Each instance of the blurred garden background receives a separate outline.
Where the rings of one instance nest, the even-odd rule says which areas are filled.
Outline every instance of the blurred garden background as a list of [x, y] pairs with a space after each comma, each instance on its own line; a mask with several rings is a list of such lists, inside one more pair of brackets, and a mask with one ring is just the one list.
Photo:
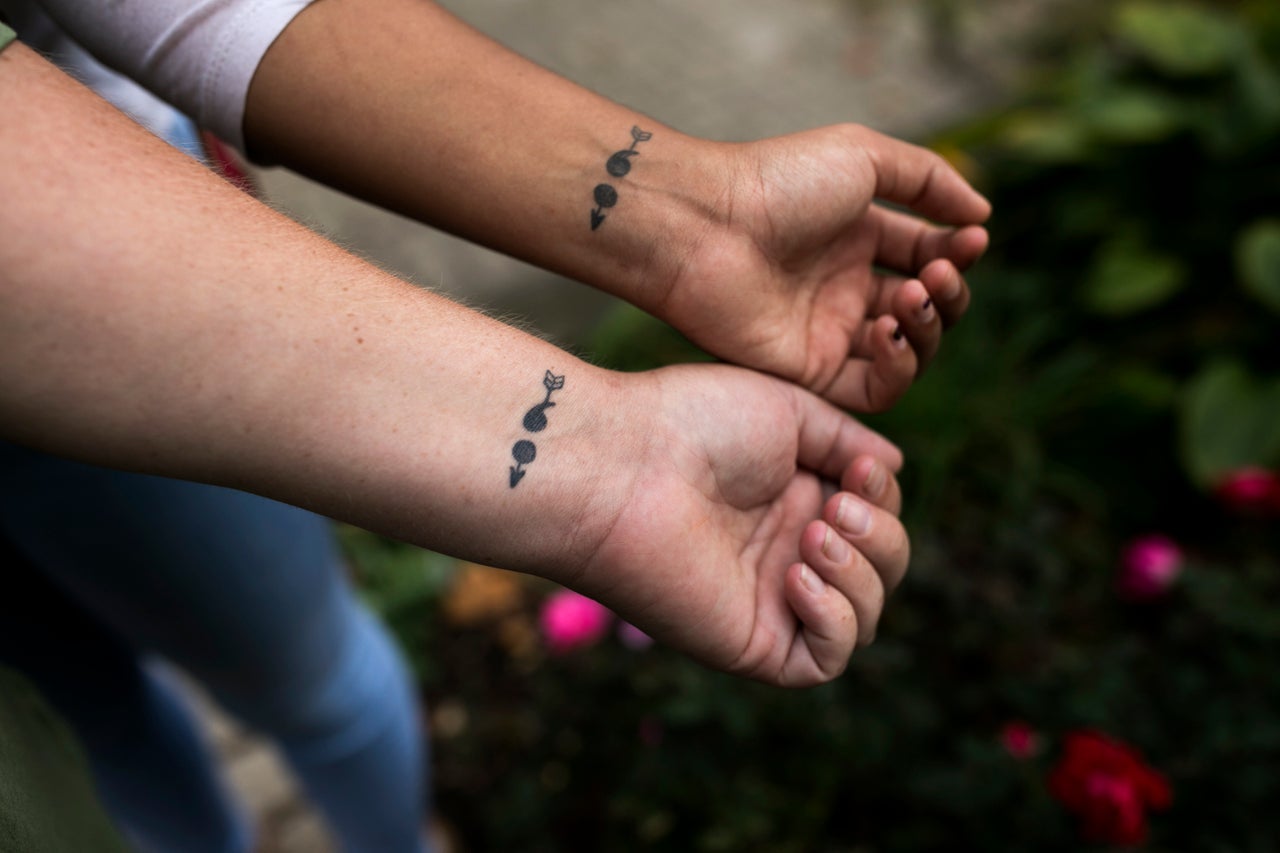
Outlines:
[[[419, 675], [433, 739], [437, 804], [467, 850], [904, 851], [945, 849], [1074, 850], [1093, 844], [1170, 850], [1271, 851], [1280, 847], [1280, 324], [1280, 5], [1272, 0], [1236, 3], [815, 2], [709, 4], [698, 19], [736, 34], [698, 49], [698, 31], [678, 4], [597, 3], [594, 38], [572, 16], [557, 35], [513, 47], [687, 131], [738, 139], [856, 119], [934, 146], [994, 201], [991, 252], [972, 273], [973, 309], [945, 339], [939, 360], [893, 412], [870, 420], [905, 449], [905, 520], [915, 548], [909, 577], [888, 607], [878, 638], [832, 686], [789, 693], [708, 672], [543, 582], [435, 556], [349, 528], [342, 536], [364, 596], [394, 629]], [[362, 209], [316, 203], [315, 190], [286, 176], [265, 176], [273, 197], [400, 271], [496, 311], [531, 317], [549, 336], [602, 363], [629, 370], [703, 357], [667, 328], [639, 313], [429, 235], [394, 239]], [[555, 3], [455, 4], [462, 16], [519, 29]], [[627, 53], [626, 15], [665, 20], [649, 24], [654, 54]], [[844, 83], [846, 102], [814, 90]], [[580, 69], [605, 66], [619, 77], [596, 79]]]

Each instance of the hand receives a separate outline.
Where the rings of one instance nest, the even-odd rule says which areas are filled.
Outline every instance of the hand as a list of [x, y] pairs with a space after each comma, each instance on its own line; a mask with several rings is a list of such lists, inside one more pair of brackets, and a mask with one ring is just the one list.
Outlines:
[[882, 607], [905, 573], [910, 546], [898, 518], [900, 492], [892, 472], [901, 466], [901, 454], [893, 445], [835, 408], [793, 384], [734, 367], [701, 365], [669, 368], [650, 374], [653, 397], [644, 405], [647, 443], [634, 460], [634, 480], [616, 517], [602, 522], [608, 532], [581, 574], [565, 581], [598, 599], [647, 632], [711, 666], [778, 685], [803, 686], [827, 682], [841, 673], [855, 647], [872, 642]]
[[[935, 354], [943, 328], [955, 323], [968, 307], [969, 292], [961, 273], [985, 251], [988, 236], [979, 224], [989, 216], [991, 206], [936, 154], [857, 126], [843, 124], [733, 148], [730, 186], [716, 205], [722, 220], [702, 234], [660, 303], [650, 308], [702, 347], [727, 360], [793, 380], [838, 405], [866, 412], [885, 410], [896, 401]], [[941, 227], [872, 202], [881, 198], [958, 228]]]

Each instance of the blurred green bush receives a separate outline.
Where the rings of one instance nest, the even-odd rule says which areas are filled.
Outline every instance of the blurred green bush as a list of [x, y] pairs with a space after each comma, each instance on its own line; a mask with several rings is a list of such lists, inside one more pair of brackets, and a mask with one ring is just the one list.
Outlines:
[[[1249, 513], [1222, 491], [1224, 478], [1243, 468], [1280, 469], [1280, 3], [1122, 3], [1084, 40], [1063, 45], [1026, 99], [936, 140], [995, 202], [991, 251], [972, 275], [972, 312], [947, 337], [939, 360], [893, 412], [871, 420], [906, 450], [906, 518], [915, 546], [912, 574], [886, 613], [879, 639], [837, 684], [807, 692], [780, 692], [710, 673], [662, 649], [632, 651], [613, 639], [566, 657], [548, 659], [533, 642], [537, 585], [469, 629], [440, 618], [449, 570], [410, 558], [355, 531], [348, 535], [365, 586], [420, 662], [433, 715], [439, 801], [477, 850], [790, 850], [1079, 849], [1078, 827], [1046, 787], [1065, 732], [1090, 727], [1133, 745], [1173, 788], [1172, 808], [1151, 816], [1153, 846], [1182, 850], [1274, 850], [1280, 836], [1280, 522], [1265, 500]], [[630, 310], [608, 323], [592, 346], [599, 361], [632, 370], [701, 356], [669, 329]], [[1182, 572], [1166, 593], [1138, 601], [1117, 594], [1124, 543], [1149, 532], [1171, 537], [1184, 554]], [[1017, 720], [1036, 732], [1030, 748], [1011, 753], [1000, 732]]]

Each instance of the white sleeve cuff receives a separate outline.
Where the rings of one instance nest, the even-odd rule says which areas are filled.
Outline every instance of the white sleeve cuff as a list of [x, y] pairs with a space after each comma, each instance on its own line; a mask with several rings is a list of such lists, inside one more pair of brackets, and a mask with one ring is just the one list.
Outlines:
[[313, 0], [206, 0], [193, 6], [189, 13], [176, 18], [146, 54], [140, 82], [188, 113], [202, 128], [208, 129], [241, 151], [245, 150], [243, 123], [249, 86], [265, 53], [292, 19]]
[[243, 122], [248, 87], [266, 51], [295, 16], [314, 0], [116, 0], [110, 3], [79, 0], [39, 0], [49, 15], [72, 37], [106, 65], [130, 77], [195, 120], [198, 124], [244, 152]]

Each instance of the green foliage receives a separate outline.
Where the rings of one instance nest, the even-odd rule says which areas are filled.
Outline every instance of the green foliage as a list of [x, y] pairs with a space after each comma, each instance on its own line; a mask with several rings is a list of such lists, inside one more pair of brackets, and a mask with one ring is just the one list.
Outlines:
[[1248, 227], [1238, 238], [1236, 249], [1237, 275], [1247, 291], [1275, 312], [1280, 313], [1280, 220], [1261, 220]]
[[1238, 23], [1229, 16], [1206, 7], [1189, 3], [1142, 1], [1123, 4], [1116, 15], [1117, 33], [1158, 69], [1172, 76], [1188, 76], [1220, 73], [1228, 67], [1244, 42], [1244, 35]]
[[454, 573], [455, 563], [450, 558], [390, 541], [354, 527], [342, 526], [339, 530], [339, 539], [352, 569], [361, 597], [391, 627], [417, 677], [428, 681], [437, 675], [436, 660], [428, 641], [432, 635], [439, 602]]
[[1104, 244], [1099, 250], [1087, 279], [1084, 294], [1085, 302], [1097, 313], [1118, 316], [1130, 314], [1155, 306], [1167, 300], [1186, 280], [1185, 270], [1176, 259], [1154, 253], [1132, 239], [1122, 237]]
[[[432, 648], [426, 691], [454, 724], [436, 727], [438, 779], [443, 812], [459, 823], [474, 849], [736, 851], [1077, 850], [1078, 831], [1044, 786], [1063, 732], [1087, 725], [1135, 745], [1174, 787], [1174, 807], [1152, 818], [1154, 848], [1271, 851], [1280, 837], [1280, 669], [1280, 527], [1274, 519], [1233, 516], [1210, 492], [1220, 475], [1241, 465], [1280, 467], [1280, 224], [1280, 5], [1269, 0], [1230, 6], [1134, 2], [1116, 8], [1101, 36], [1076, 45], [1023, 102], [951, 132], [941, 142], [973, 153], [983, 190], [993, 199], [992, 250], [970, 277], [974, 308], [946, 338], [938, 360], [893, 412], [869, 420], [905, 448], [905, 517], [913, 539], [912, 573], [887, 609], [877, 644], [856, 656], [846, 677], [817, 691], [781, 692], [710, 673], [665, 650], [629, 651], [614, 639], [562, 659], [512, 652], [513, 627], [449, 629], [435, 616], [438, 589], [420, 579], [395, 596], [391, 552], [367, 551], [357, 564], [387, 561], [371, 600], [418, 602], [426, 613], [398, 623], [415, 649]], [[1152, 530], [1175, 538], [1188, 556], [1181, 577], [1165, 598], [1129, 603], [1115, 592], [1119, 553], [1129, 538]], [[629, 310], [603, 329], [593, 346], [597, 358], [618, 368], [641, 369], [701, 356], [669, 328]], [[1043, 750], [1021, 761], [1002, 750], [997, 733], [1017, 718], [1041, 732]], [[532, 594], [515, 626], [533, 624]]]
[[1213, 484], [1228, 472], [1251, 465], [1280, 466], [1280, 377], [1265, 384], [1254, 381], [1240, 364], [1232, 362], [1217, 362], [1206, 367], [1193, 378], [1186, 389], [1182, 419], [1182, 444], [1184, 461], [1189, 472], [1200, 484]]

